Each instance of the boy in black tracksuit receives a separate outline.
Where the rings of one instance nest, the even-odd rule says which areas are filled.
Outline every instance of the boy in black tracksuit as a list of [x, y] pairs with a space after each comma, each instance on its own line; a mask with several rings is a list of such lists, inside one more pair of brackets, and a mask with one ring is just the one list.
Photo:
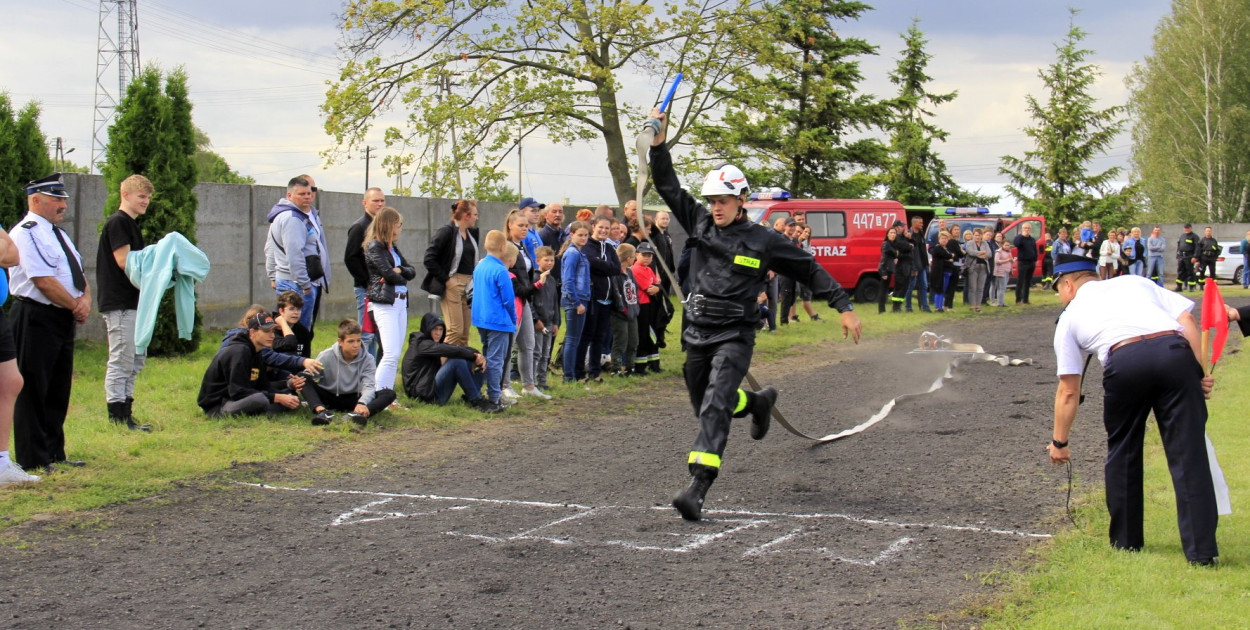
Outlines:
[[701, 426], [687, 462], [693, 481], [672, 503], [686, 520], [699, 520], [705, 494], [719, 472], [731, 418], [752, 415], [751, 437], [761, 440], [769, 428], [769, 416], [778, 392], [769, 386], [756, 393], [738, 389], [749, 368], [759, 314], [756, 302], [770, 270], [807, 284], [815, 297], [826, 300], [840, 312], [843, 331], [857, 342], [862, 328], [846, 291], [809, 255], [777, 232], [750, 222], [743, 207], [749, 187], [740, 169], [727, 165], [710, 172], [700, 192], [711, 208], [706, 208], [680, 186], [665, 140], [665, 117], [657, 110], [651, 111], [657, 131], [650, 152], [652, 175], [657, 191], [691, 238], [692, 250], [689, 271], [690, 291], [686, 307], [687, 326], [682, 334], [687, 353], [684, 374], [692, 404]]
[[[255, 415], [263, 413], [275, 413], [299, 408], [299, 398], [294, 394], [277, 387], [267, 378], [265, 362], [260, 350], [272, 345], [276, 323], [268, 314], [261, 313], [248, 318], [247, 330], [229, 338], [212, 360], [203, 378], [197, 403], [209, 417], [236, 414]], [[287, 382], [290, 387], [303, 387], [302, 377], [293, 377]]]

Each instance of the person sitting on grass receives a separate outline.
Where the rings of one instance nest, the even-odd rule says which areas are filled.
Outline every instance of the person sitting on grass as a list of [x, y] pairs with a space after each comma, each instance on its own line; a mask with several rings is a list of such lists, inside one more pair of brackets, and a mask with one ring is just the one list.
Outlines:
[[231, 337], [213, 358], [203, 378], [197, 403], [210, 418], [236, 414], [252, 415], [279, 413], [300, 408], [300, 401], [295, 392], [304, 386], [304, 377], [292, 376], [287, 379], [285, 386], [279, 387], [267, 378], [264, 360], [261, 350], [272, 346], [276, 324], [269, 314], [261, 312], [246, 319], [247, 330]]
[[[318, 360], [275, 351], [271, 346], [261, 349], [261, 356], [265, 365], [268, 369], [270, 380], [279, 380], [289, 375], [302, 372], [312, 375], [318, 374], [322, 367]], [[230, 340], [239, 334], [247, 331], [249, 319], [260, 313], [267, 313], [268, 309], [264, 305], [253, 304], [247, 310], [237, 326], [226, 331], [219, 346], [218, 352], [226, 347]]]
[[361, 326], [355, 319], [347, 318], [338, 323], [337, 342], [319, 354], [317, 360], [324, 366], [319, 380], [314, 378], [304, 393], [315, 414], [312, 423], [316, 425], [327, 425], [333, 418], [331, 411], [347, 411], [347, 418], [359, 426], [365, 426], [370, 418], [387, 409], [397, 396], [392, 388], [375, 390], [376, 363], [372, 355], [364, 351]]
[[294, 291], [286, 291], [278, 295], [277, 310], [272, 316], [278, 325], [275, 334], [275, 339], [272, 350], [275, 352], [306, 358], [311, 358], [311, 343], [313, 335], [311, 331], [301, 323], [300, 319], [305, 302], [302, 296]]
[[465, 398], [470, 406], [486, 413], [495, 413], [502, 411], [503, 407], [493, 404], [482, 395], [481, 391], [485, 378], [486, 358], [474, 348], [444, 343], [445, 325], [442, 319], [433, 313], [426, 313], [422, 318], [419, 331], [410, 334], [408, 349], [403, 360], [402, 371], [404, 391], [408, 396], [430, 404], [441, 405], [446, 404], [458, 386], [463, 390]]

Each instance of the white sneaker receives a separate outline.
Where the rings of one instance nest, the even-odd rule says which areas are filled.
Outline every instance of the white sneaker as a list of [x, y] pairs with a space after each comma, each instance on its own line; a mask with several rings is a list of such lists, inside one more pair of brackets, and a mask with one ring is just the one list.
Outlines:
[[510, 387], [502, 388], [501, 395], [501, 400], [506, 399], [513, 402], [519, 401], [521, 397], [515, 390]]
[[544, 400], [551, 400], [552, 396], [545, 393], [540, 390], [536, 387], [531, 388], [522, 390], [522, 396], [535, 396], [540, 398]]
[[0, 485], [5, 485], [19, 483], [35, 483], [42, 479], [38, 476], [29, 474], [24, 471], [20, 465], [10, 459], [8, 464], [0, 469]]

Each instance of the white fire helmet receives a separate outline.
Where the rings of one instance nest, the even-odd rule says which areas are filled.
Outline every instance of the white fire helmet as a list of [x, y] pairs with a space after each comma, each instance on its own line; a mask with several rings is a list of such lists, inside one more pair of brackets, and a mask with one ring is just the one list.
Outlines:
[[707, 175], [701, 189], [701, 196], [706, 197], [717, 195], [743, 195], [749, 193], [749, 186], [745, 174], [735, 166], [727, 164], [711, 171]]

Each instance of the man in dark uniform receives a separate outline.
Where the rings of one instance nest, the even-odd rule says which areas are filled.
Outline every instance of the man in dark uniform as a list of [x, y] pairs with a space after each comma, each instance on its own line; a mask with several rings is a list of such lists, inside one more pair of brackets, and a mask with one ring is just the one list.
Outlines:
[[1207, 277], [1216, 278], [1216, 264], [1223, 249], [1214, 237], [1210, 225], [1204, 229], [1204, 236], [1200, 241], [1197, 255], [1198, 261], [1197, 281], [1201, 285]]
[[81, 466], [84, 462], [66, 460], [64, 423], [68, 408], [72, 382], [76, 325], [86, 322], [91, 306], [91, 294], [82, 269], [81, 257], [64, 231], [57, 226], [64, 218], [68, 195], [58, 172], [47, 177], [29, 182], [26, 187], [29, 211], [10, 234], [20, 253], [20, 264], [12, 268], [11, 284], [15, 302], [11, 311], [14, 336], [17, 342], [17, 365], [26, 383], [17, 399], [15, 409], [15, 436], [19, 464], [26, 469], [44, 468], [51, 471], [67, 466]]
[[[924, 220], [919, 216], [913, 216], [911, 220], [911, 238], [913, 245], [913, 267], [916, 272], [909, 281], [908, 292], [909, 297], [912, 290], [916, 290], [920, 310], [924, 312], [931, 312], [928, 296], [929, 290], [928, 277], [930, 273], [930, 262], [925, 239]], [[906, 305], [910, 311], [910, 296]]]
[[1219, 553], [1216, 541], [1217, 504], [1205, 439], [1206, 401], [1214, 380], [1204, 376], [1199, 356], [1199, 327], [1190, 312], [1194, 302], [1163, 289], [1146, 278], [1130, 274], [1099, 282], [1094, 261], [1070, 254], [1059, 256], [1055, 269], [1055, 288], [1065, 308], [1057, 323], [1054, 339], [1060, 382], [1056, 391], [1052, 440], [1047, 450], [1054, 464], [1070, 461], [1069, 434], [1078, 409], [1085, 355], [1095, 354], [1104, 367], [1104, 422], [1107, 432], [1108, 450], [1105, 465], [1106, 502], [1110, 513], [1110, 542], [1114, 548], [1136, 551], [1144, 547], [1143, 443], [1148, 415], [1154, 413], [1172, 476], [1176, 497], [1179, 529], [1185, 555], [1192, 564], [1212, 565]]
[[842, 329], [858, 343], [861, 327], [848, 294], [809, 255], [776, 231], [751, 223], [743, 207], [748, 190], [746, 178], [738, 168], [727, 165], [710, 172], [700, 191], [708, 204], [706, 208], [680, 187], [665, 140], [666, 119], [657, 109], [652, 112], [658, 128], [650, 152], [651, 171], [657, 190], [690, 238], [689, 294], [686, 303], [687, 325], [682, 335], [687, 354], [683, 372], [691, 401], [701, 427], [687, 461], [692, 481], [672, 502], [686, 520], [699, 521], [705, 495], [719, 471], [732, 417], [752, 416], [751, 436], [762, 440], [769, 427], [771, 410], [778, 393], [769, 386], [755, 393], [738, 388], [750, 365], [759, 313], [756, 303], [770, 270], [808, 284], [814, 296], [826, 300], [841, 313]]
[[1192, 231], [1191, 223], [1185, 223], [1183, 233], [1178, 242], [1177, 249], [1177, 293], [1186, 289], [1193, 291], [1197, 290], [1198, 285], [1196, 279], [1195, 266], [1198, 261], [1199, 238]]

